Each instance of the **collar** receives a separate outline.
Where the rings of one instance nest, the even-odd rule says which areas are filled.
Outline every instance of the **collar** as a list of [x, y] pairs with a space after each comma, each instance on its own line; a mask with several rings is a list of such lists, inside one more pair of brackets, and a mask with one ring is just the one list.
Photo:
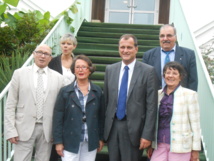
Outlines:
[[129, 71], [133, 70], [136, 62], [136, 58], [134, 61], [127, 65], [122, 61], [121, 68], [122, 71], [126, 65], [127, 66], [129, 67]]
[[[173, 50], [174, 54], [176, 50], [176, 45], [170, 50]], [[162, 47], [161, 50], [162, 53], [164, 51]]]
[[[78, 85], [77, 81], [75, 81], [74, 84], [74, 88], [78, 90], [80, 90], [79, 86]], [[89, 81], [88, 91], [90, 91], [91, 87], [90, 83]]]
[[[33, 67], [34, 74], [35, 73], [37, 73], [38, 69], [40, 69], [34, 62]], [[47, 74], [48, 69], [47, 65], [45, 68], [41, 68], [43, 69], [45, 74]]]
[[[162, 93], [165, 93], [163, 94], [168, 95], [166, 92], [167, 88], [167, 86], [166, 84], [162, 91]], [[178, 88], [180, 86], [180, 82], [177, 86], [169, 95], [173, 94], [174, 94], [174, 93]]]

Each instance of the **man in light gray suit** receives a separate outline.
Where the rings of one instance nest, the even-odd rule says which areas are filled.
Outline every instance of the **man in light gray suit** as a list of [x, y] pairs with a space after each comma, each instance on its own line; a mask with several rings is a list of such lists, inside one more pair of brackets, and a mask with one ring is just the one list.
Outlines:
[[[138, 51], [137, 40], [135, 36], [130, 34], [122, 35], [119, 41], [119, 53], [123, 61], [107, 66], [105, 76], [104, 92], [106, 112], [104, 134], [104, 138], [107, 142], [110, 160], [111, 161], [139, 161], [142, 156], [143, 149], [147, 148], [151, 143], [154, 139], [154, 134], [157, 111], [157, 80], [156, 73], [153, 67], [149, 65], [143, 63], [136, 60], [136, 55]], [[128, 77], [126, 95], [121, 98], [126, 98], [124, 107], [122, 109], [123, 113], [121, 119], [121, 113], [119, 105], [121, 101], [120, 92], [124, 87], [121, 88], [123, 80], [123, 76], [127, 67], [128, 65]]]
[[[31, 66], [26, 67], [15, 70], [12, 78], [6, 105], [5, 116], [5, 133], [6, 137], [9, 141], [15, 145], [14, 161], [31, 161], [32, 153], [35, 145], [35, 161], [49, 161], [50, 154], [52, 142], [52, 117], [55, 100], [60, 89], [63, 85], [63, 77], [58, 73], [48, 68], [47, 66], [51, 59], [51, 55], [52, 51], [49, 46], [44, 44], [37, 47], [33, 54], [35, 63]], [[39, 71], [42, 71], [40, 75]]]

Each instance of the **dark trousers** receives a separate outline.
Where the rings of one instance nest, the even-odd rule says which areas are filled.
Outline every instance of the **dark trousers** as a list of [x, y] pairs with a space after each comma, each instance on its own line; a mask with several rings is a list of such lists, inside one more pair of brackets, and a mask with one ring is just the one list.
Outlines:
[[[140, 161], [142, 157], [143, 150], [139, 150], [139, 146], [133, 146], [130, 140], [130, 138], [128, 132], [127, 122], [126, 119], [122, 120], [123, 121], [117, 120], [115, 117], [112, 127], [111, 132], [109, 138], [107, 142], [108, 147], [109, 157], [110, 161]], [[140, 144], [140, 140], [139, 138], [139, 142]]]
[[54, 146], [53, 144], [51, 152], [50, 161], [59, 161], [57, 160], [61, 157], [57, 154], [55, 147], [55, 144]]

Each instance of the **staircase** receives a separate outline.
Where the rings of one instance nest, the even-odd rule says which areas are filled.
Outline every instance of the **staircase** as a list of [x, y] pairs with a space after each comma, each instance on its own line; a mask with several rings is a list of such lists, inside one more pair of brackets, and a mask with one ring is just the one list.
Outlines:
[[[98, 23], [84, 22], [80, 28], [79, 32], [77, 34], [78, 47], [74, 50], [75, 55], [83, 54], [88, 56], [96, 67], [96, 72], [93, 73], [90, 78], [93, 82], [103, 88], [104, 82], [105, 69], [106, 65], [114, 63], [121, 61], [118, 51], [118, 42], [120, 38], [123, 34], [132, 34], [136, 36], [138, 40], [138, 44], [139, 50], [137, 55], [137, 59], [142, 62], [142, 57], [144, 52], [159, 45], [159, 31], [160, 25], [144, 25], [124, 24], [102, 23]], [[108, 156], [107, 147], [105, 146], [101, 152], [97, 156], [96, 161], [109, 161]], [[200, 154], [200, 161], [206, 161], [203, 151]], [[142, 158], [142, 161], [146, 161], [145, 153]]]
[[[83, 54], [88, 56], [96, 67], [96, 72], [93, 73], [90, 78], [93, 82], [103, 88], [104, 82], [105, 69], [106, 65], [121, 61], [118, 51], [118, 42], [120, 38], [123, 34], [132, 34], [136, 36], [138, 40], [139, 51], [137, 55], [137, 59], [142, 62], [142, 57], [144, 52], [150, 49], [159, 45], [158, 34], [159, 36], [159, 30], [160, 26], [152, 25], [137, 25], [123, 24], [101, 23], [96, 23], [84, 22], [77, 33], [77, 37], [78, 45], [74, 52], [75, 55]], [[108, 155], [106, 145], [101, 152], [97, 156], [96, 161], [108, 161]], [[142, 161], [146, 161], [146, 156], [142, 157]]]
[[123, 34], [134, 34], [138, 39], [139, 51], [137, 55], [137, 60], [142, 61], [143, 52], [148, 50], [159, 45], [158, 37], [159, 31], [160, 26], [156, 25], [136, 25], [124, 24], [102, 23], [98, 23], [84, 22], [80, 28], [79, 32], [77, 33], [77, 37], [78, 45], [74, 52], [75, 55], [83, 54], [88, 56], [96, 67], [96, 72], [91, 75], [90, 79], [96, 84], [103, 88], [104, 73], [106, 65], [121, 61], [118, 51], [118, 42], [120, 38]]

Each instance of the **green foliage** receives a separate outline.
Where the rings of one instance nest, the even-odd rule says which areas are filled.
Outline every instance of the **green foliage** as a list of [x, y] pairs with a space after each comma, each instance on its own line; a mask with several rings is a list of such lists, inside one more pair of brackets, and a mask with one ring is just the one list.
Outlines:
[[[78, 12], [78, 9], [76, 4], [72, 5], [69, 9], [73, 14], [74, 12], [74, 14]], [[80, 4], [79, 2], [78, 4]]]
[[214, 57], [213, 59], [210, 55], [214, 50], [214, 39], [213, 41], [210, 45], [204, 46], [201, 47], [202, 51], [202, 55], [206, 66], [212, 82], [214, 85]]
[[0, 55], [4, 54], [5, 53], [10, 53], [14, 51], [18, 46], [17, 43], [18, 45], [18, 40], [16, 36], [15, 35], [15, 31], [10, 28], [10, 27], [7, 26], [5, 27], [0, 28]]
[[[66, 11], [64, 11], [60, 14], [58, 14], [60, 15], [56, 17], [58, 17], [64, 15], [64, 17], [66, 21], [67, 24], [70, 25], [71, 25], [74, 20], [72, 17], [71, 18], [68, 12], [69, 11], [64, 10]], [[76, 3], [75, 3], [70, 7], [69, 8], [70, 11], [75, 14], [76, 13], [78, 12], [78, 8], [77, 5], [82, 3], [78, 2], [77, 0]], [[73, 33], [74, 33], [75, 30], [74, 27], [71, 26], [70, 30], [72, 34]]]
[[18, 5], [19, 1], [20, 0], [4, 0], [4, 2], [11, 5], [15, 7]]
[[15, 7], [18, 5], [19, 1], [20, 0], [2, 0], [4, 1], [0, 0], [0, 25], [4, 19], [3, 16], [3, 15], [8, 7], [10, 9], [9, 5], [11, 5]]
[[0, 2], [0, 15], [4, 13], [7, 7], [6, 3], [4, 3]]
[[[33, 50], [35, 49], [36, 45], [40, 43], [50, 31], [51, 29], [62, 15], [63, 15], [69, 25], [73, 23], [73, 18], [69, 15], [67, 11], [63, 11], [57, 18], [50, 22], [50, 11], [43, 14], [39, 11], [30, 11], [25, 13], [21, 11], [17, 12], [13, 15], [9, 13], [5, 13], [6, 9], [9, 8], [9, 4], [14, 6], [18, 4], [19, 0], [3, 0], [3, 2], [0, 0], [0, 26], [4, 22], [6, 26], [0, 28], [0, 79], [0, 90], [1, 92], [10, 80], [14, 70], [21, 67], [21, 66], [25, 61]], [[77, 2], [68, 9], [73, 13], [77, 13], [78, 11], [77, 4], [81, 3]], [[70, 31], [74, 32], [74, 28], [72, 26]]]
[[[0, 28], [0, 35], [3, 40], [0, 40], [0, 42], [2, 42], [0, 46], [0, 55], [2, 54], [7, 55], [11, 55], [11, 51], [19, 49], [20, 50], [26, 50], [30, 49], [27, 47], [34, 48], [35, 48], [37, 44], [39, 44], [44, 38], [48, 33], [55, 23], [57, 21], [54, 21], [54, 23], [49, 20], [50, 18], [50, 12], [43, 13], [45, 14], [43, 15], [40, 11], [34, 10], [36, 11], [30, 11], [27, 13], [25, 13], [21, 11], [17, 12], [13, 15], [9, 13], [5, 13], [3, 16], [4, 22], [8, 25], [5, 27]], [[6, 35], [5, 39], [1, 36]]]
[[12, 75], [14, 70], [22, 66], [23, 64], [27, 59], [31, 53], [31, 52], [22, 53], [20, 52], [13, 52], [11, 57], [5, 56], [0, 56], [0, 69], [1, 67], [0, 74], [1, 77], [0, 82], [0, 92], [2, 91], [11, 79]]

